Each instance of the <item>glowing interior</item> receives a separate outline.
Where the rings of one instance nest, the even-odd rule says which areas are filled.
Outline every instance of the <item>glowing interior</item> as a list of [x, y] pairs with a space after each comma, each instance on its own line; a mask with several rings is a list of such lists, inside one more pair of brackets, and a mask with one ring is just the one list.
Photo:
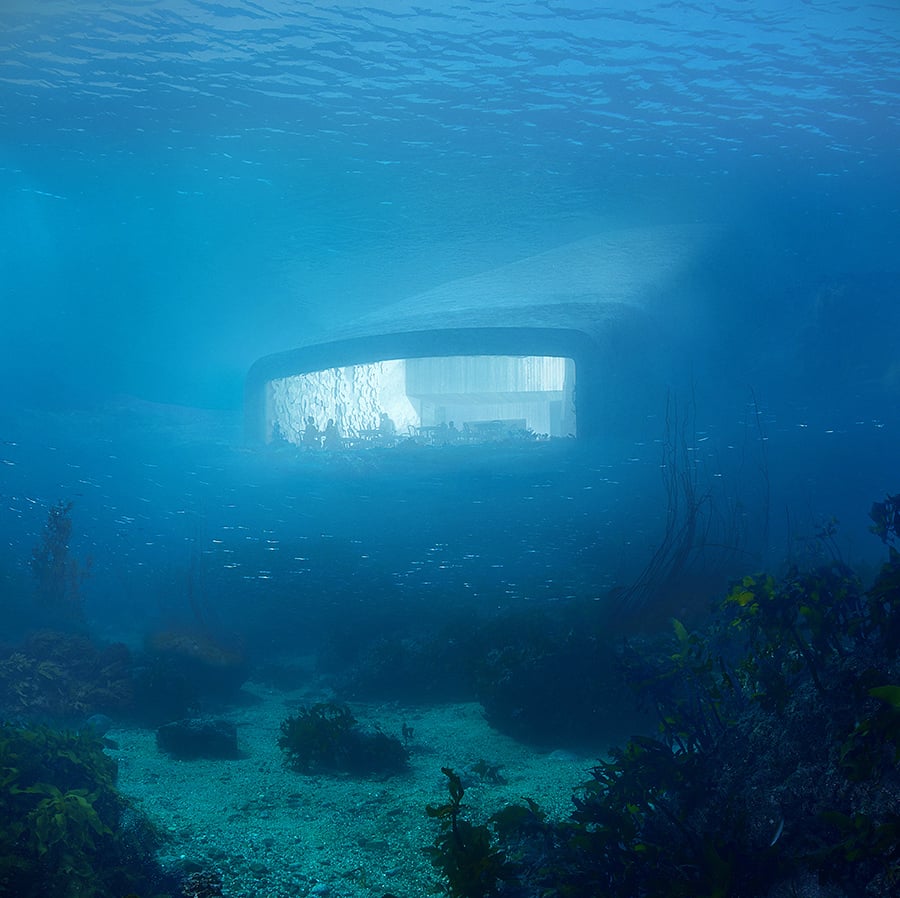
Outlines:
[[331, 368], [269, 381], [269, 434], [300, 445], [310, 416], [320, 430], [331, 420], [343, 440], [360, 441], [376, 438], [384, 415], [393, 423], [398, 439], [412, 438], [430, 442], [454, 440], [477, 442], [500, 440], [524, 433], [550, 437], [576, 436], [574, 395], [576, 366], [571, 358], [544, 356], [473, 355], [390, 360]]

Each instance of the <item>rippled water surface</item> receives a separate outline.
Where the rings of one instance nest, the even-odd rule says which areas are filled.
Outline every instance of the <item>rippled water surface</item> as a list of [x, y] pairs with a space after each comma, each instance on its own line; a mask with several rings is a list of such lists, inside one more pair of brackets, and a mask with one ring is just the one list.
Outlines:
[[887, 128], [896, 128], [898, 11], [890, 4], [742, 3], [463, 2], [450, 4], [386, 3], [214, 3], [162, 1], [126, 3], [13, 3], [4, 15], [2, 82], [6, 93], [4, 118], [9, 129], [46, 128], [45, 133], [103, 131], [124, 144], [168, 135], [176, 146], [201, 138], [197, 153], [265, 167], [268, 153], [335, 150], [345, 163], [355, 159], [363, 166], [413, 163], [439, 175], [463, 160], [503, 156], [535, 159], [540, 151], [575, 160], [645, 157], [670, 162], [686, 157], [722, 167], [730, 154], [775, 156], [790, 152], [818, 156], [825, 174], [839, 169], [840, 153], [871, 161], [889, 148]]

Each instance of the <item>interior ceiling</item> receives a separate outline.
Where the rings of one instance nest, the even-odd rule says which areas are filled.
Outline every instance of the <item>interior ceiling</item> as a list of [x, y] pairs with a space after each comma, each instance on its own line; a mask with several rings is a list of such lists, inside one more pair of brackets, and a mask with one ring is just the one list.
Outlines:
[[520, 403], [562, 400], [564, 395], [562, 391], [524, 391], [502, 392], [479, 391], [463, 393], [407, 393], [409, 398], [439, 405], [463, 405]]

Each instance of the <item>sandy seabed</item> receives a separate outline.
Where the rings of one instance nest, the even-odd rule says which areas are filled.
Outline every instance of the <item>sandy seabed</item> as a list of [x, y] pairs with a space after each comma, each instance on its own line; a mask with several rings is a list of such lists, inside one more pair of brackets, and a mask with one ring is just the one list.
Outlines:
[[480, 760], [499, 766], [506, 783], [476, 782], [467, 787], [464, 802], [469, 819], [479, 823], [507, 804], [533, 798], [552, 820], [570, 814], [572, 789], [588, 779], [593, 760], [563, 751], [540, 753], [489, 728], [478, 703], [404, 707], [393, 704], [350, 704], [360, 726], [380, 726], [386, 733], [400, 735], [403, 724], [412, 728], [409, 771], [386, 779], [300, 774], [285, 766], [283, 753], [277, 745], [280, 723], [301, 706], [324, 698], [305, 691], [283, 692], [259, 683], [248, 683], [244, 690], [252, 702], [221, 715], [237, 724], [241, 759], [177, 761], [158, 750], [153, 730], [116, 728], [107, 734], [118, 747], [110, 752], [119, 762], [119, 789], [170, 837], [160, 856], [168, 867], [219, 871], [226, 898], [284, 898], [309, 895], [336, 898], [380, 898], [388, 892], [406, 898], [432, 893], [441, 879], [422, 849], [432, 844], [439, 826], [425, 814], [426, 805], [446, 802], [448, 795], [443, 765], [461, 771]]

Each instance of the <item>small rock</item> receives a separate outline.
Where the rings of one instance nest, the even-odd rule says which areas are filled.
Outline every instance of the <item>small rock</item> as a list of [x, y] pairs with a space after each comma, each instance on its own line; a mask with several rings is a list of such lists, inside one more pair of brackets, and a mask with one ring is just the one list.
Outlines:
[[113, 727], [113, 723], [112, 719], [101, 713], [90, 716], [84, 723], [83, 730], [89, 730], [95, 733], [97, 736], [102, 737]]
[[157, 744], [160, 749], [180, 759], [213, 758], [239, 758], [237, 743], [237, 730], [233, 723], [220, 719], [195, 718], [182, 720], [163, 725], [157, 729]]
[[579, 756], [569, 750], [563, 749], [560, 749], [553, 751], [547, 756], [549, 760], [564, 762], [575, 762], [580, 760]]

